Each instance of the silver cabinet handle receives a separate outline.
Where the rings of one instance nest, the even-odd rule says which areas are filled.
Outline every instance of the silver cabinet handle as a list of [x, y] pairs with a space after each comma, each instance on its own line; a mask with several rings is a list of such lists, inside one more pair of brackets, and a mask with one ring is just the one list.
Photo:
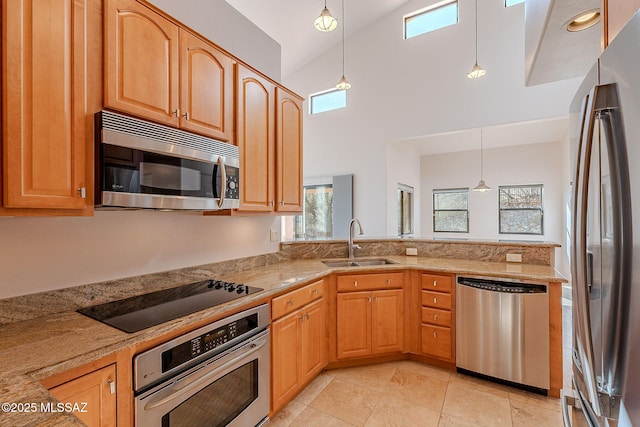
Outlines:
[[435, 296], [433, 299], [434, 304], [437, 304], [437, 299]]
[[109, 378], [106, 382], [107, 386], [108, 384], [110, 388], [110, 394], [116, 394], [116, 384], [114, 380], [110, 379]]
[[318, 295], [318, 289], [313, 289], [312, 292], [313, 295]]
[[434, 314], [434, 321], [437, 321], [437, 314]]
[[437, 287], [437, 280], [434, 280], [433, 282], [433, 286], [434, 288]]
[[372, 302], [372, 298], [370, 295], [368, 298], [368, 302]]
[[387, 278], [387, 284], [390, 285], [391, 285], [391, 278]]
[[86, 198], [86, 189], [85, 187], [81, 187], [77, 189], [77, 191], [81, 198], [84, 199]]
[[179, 109], [175, 109], [173, 112], [173, 113], [175, 117], [179, 117], [180, 115], [180, 111]]
[[187, 120], [189, 120], [189, 112], [185, 112], [182, 116], [183, 117]]
[[274, 204], [275, 204], [273, 200], [272, 200], [269, 202], [270, 206], [274, 206]]
[[433, 333], [433, 337], [436, 338], [437, 338], [437, 333], [435, 330]]
[[358, 283], [356, 279], [354, 282], [354, 287], [357, 287], [358, 285]]
[[291, 305], [292, 307], [294, 305], [294, 301], [292, 299], [288, 299], [286, 302], [287, 305]]

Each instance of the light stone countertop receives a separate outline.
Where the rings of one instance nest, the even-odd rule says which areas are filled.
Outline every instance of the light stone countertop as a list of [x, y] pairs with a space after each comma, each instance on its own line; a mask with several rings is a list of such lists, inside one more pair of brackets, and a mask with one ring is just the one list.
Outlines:
[[[227, 312], [238, 309], [319, 279], [331, 273], [381, 272], [411, 268], [425, 271], [499, 277], [546, 282], [568, 282], [553, 267], [542, 265], [497, 263], [481, 261], [400, 256], [384, 256], [397, 264], [377, 266], [334, 268], [327, 267], [318, 259], [286, 261], [235, 273], [226, 274], [216, 278], [263, 288], [264, 291], [212, 308], [208, 309], [132, 334], [123, 332], [73, 311], [52, 314], [0, 326], [0, 403], [37, 403], [53, 401], [52, 397], [38, 381], [51, 376], [91, 362], [141, 343], [170, 334], [191, 324], [201, 323], [211, 318], [223, 316]], [[23, 426], [71, 425], [78, 420], [68, 415], [52, 413], [0, 413], [0, 425]]]

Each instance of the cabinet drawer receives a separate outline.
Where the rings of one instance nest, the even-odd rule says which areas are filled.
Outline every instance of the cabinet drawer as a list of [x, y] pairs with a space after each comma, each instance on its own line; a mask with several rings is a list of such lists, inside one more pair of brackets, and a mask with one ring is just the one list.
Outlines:
[[423, 323], [427, 323], [435, 325], [450, 327], [451, 325], [451, 312], [449, 311], [431, 308], [426, 307], [422, 307], [421, 312], [421, 320]]
[[322, 297], [325, 293], [325, 287], [323, 280], [305, 286], [299, 289], [290, 292], [278, 297], [272, 299], [272, 319], [276, 319], [302, 307], [310, 302]]
[[423, 354], [444, 359], [450, 360], [452, 356], [451, 328], [422, 324], [421, 327], [421, 349]]
[[436, 292], [426, 291], [423, 290], [421, 300], [422, 305], [434, 308], [449, 310], [451, 309], [451, 295], [447, 293]]
[[338, 292], [358, 291], [383, 289], [396, 288], [403, 288], [403, 273], [380, 273], [378, 274], [347, 275], [337, 276], [337, 288]]
[[442, 276], [438, 275], [422, 274], [421, 277], [421, 286], [423, 290], [428, 290], [442, 292], [451, 292], [452, 281], [450, 276]]

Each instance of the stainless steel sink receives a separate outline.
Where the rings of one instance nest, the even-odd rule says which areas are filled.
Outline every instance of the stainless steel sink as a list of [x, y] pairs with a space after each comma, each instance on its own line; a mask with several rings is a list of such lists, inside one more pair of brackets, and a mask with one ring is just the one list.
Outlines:
[[329, 267], [347, 267], [370, 266], [374, 266], [391, 264], [395, 264], [397, 263], [388, 259], [380, 258], [376, 258], [374, 259], [355, 259], [333, 260], [326, 260], [322, 262]]

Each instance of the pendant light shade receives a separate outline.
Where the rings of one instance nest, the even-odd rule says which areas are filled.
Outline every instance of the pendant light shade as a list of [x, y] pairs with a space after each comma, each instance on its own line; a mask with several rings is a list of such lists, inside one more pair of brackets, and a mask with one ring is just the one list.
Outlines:
[[342, 22], [343, 20], [342, 27], [342, 76], [336, 85], [337, 90], [347, 90], [351, 88], [351, 84], [347, 80], [345, 76], [345, 25], [344, 0], [342, 0]]
[[315, 28], [319, 31], [324, 32], [329, 32], [334, 30], [337, 26], [337, 19], [332, 16], [330, 12], [326, 6], [326, 0], [325, 1], [325, 6], [320, 15], [315, 19], [314, 24]]
[[471, 70], [466, 76], [470, 79], [478, 79], [486, 74], [486, 70], [483, 69], [478, 63], [478, 21], [477, 0], [475, 0], [475, 63]]
[[483, 179], [483, 140], [482, 135], [483, 133], [481, 128], [480, 135], [480, 154], [481, 160], [480, 164], [481, 168], [481, 175], [480, 180], [477, 186], [472, 189], [472, 191], [480, 192], [484, 192], [492, 190], [491, 189], [491, 187], [487, 186], [484, 180]]

